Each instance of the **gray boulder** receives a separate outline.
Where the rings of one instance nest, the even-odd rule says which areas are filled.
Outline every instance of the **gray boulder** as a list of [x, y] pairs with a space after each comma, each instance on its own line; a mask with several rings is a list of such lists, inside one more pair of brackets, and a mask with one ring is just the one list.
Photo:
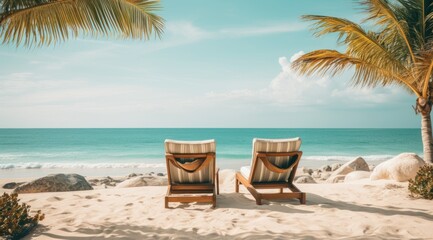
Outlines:
[[110, 187], [114, 187], [119, 183], [123, 181], [128, 178], [129, 178], [129, 176], [125, 178], [126, 177], [116, 179], [109, 177], [111, 176], [106, 176], [108, 177], [105, 177], [93, 179], [88, 180], [89, 182], [92, 186], [101, 186]]
[[51, 192], [74, 191], [93, 190], [93, 188], [86, 180], [83, 176], [76, 174], [54, 174], [44, 177], [40, 178], [17, 187], [14, 191], [14, 193], [28, 193]]
[[132, 173], [128, 175], [128, 178], [132, 178], [138, 176], [136, 173]]
[[330, 172], [332, 170], [331, 166], [327, 165], [324, 165], [322, 166], [318, 169], [322, 172]]
[[3, 185], [3, 189], [14, 189], [19, 186], [25, 183], [23, 182], [18, 182], [20, 183], [14, 182], [11, 182], [7, 183]]
[[294, 181], [297, 183], [316, 183], [316, 182], [312, 177], [308, 175], [303, 175], [305, 176], [300, 176]]

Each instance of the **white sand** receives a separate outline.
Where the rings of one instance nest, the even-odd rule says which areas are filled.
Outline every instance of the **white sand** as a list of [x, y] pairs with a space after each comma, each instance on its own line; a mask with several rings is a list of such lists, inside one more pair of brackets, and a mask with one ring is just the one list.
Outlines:
[[[238, 238], [259, 239], [367, 239], [408, 239], [412, 238], [433, 239], [433, 201], [409, 198], [406, 183], [399, 183], [388, 181], [373, 181], [365, 180], [351, 183], [327, 184], [296, 184], [299, 188], [307, 193], [307, 205], [300, 205], [297, 200], [265, 202], [263, 206], [257, 206], [248, 192], [241, 185], [241, 194], [234, 193], [234, 171], [222, 170], [220, 179], [221, 193], [217, 198], [217, 208], [212, 210], [208, 204], [173, 204], [171, 209], [164, 209], [164, 198], [166, 187], [152, 187], [99, 189], [91, 191], [27, 194], [21, 194], [20, 198], [31, 205], [33, 210], [41, 209], [47, 217], [30, 236], [35, 239], [106, 239], [110, 238], [131, 239], [228, 239]], [[2, 179], [1, 184], [10, 180]]]

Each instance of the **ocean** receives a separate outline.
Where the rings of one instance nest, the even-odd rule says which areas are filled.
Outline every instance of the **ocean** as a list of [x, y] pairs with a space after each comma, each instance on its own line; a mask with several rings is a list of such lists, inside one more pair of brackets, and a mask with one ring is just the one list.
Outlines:
[[336, 162], [344, 162], [360, 156], [372, 164], [377, 164], [403, 152], [414, 152], [422, 157], [422, 146], [420, 129], [279, 129], [275, 128], [269, 129], [255, 128], [251, 129], [237, 128], [137, 128], [99, 129], [0, 129], [0, 178], [14, 178], [42, 176], [47, 173], [74, 172], [86, 175], [102, 176], [107, 175], [122, 175], [134, 172], [165, 172], [164, 145], [164, 139], [189, 140], [215, 139], [217, 143], [217, 163], [220, 168], [231, 168], [236, 169], [244, 165], [248, 165], [251, 159], [252, 138], [284, 138], [301, 137], [302, 141], [301, 150], [304, 154], [299, 165], [314, 168]]

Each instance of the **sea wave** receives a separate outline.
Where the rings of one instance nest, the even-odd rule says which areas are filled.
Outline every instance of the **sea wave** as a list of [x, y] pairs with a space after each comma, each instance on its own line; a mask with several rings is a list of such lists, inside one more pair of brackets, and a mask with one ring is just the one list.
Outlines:
[[[68, 161], [60, 162], [39, 162], [35, 161], [31, 162], [20, 162], [16, 163], [6, 162], [0, 163], [0, 169], [63, 169], [67, 168], [82, 169], [91, 169], [114, 168], [165, 168], [166, 166], [165, 161], [161, 159], [155, 160], [157, 159], [148, 160], [147, 163], [140, 162], [135, 159], [127, 160], [123, 162], [105, 162], [101, 159], [97, 164], [93, 158], [92, 162], [84, 163], [86, 162], [72, 162]], [[300, 163], [307, 161], [311, 163], [316, 162], [337, 161], [346, 162], [352, 160], [358, 156], [343, 156], [339, 155], [333, 156], [318, 155], [316, 156], [303, 156]], [[222, 156], [217, 159], [218, 165], [223, 166], [228, 165], [245, 163], [251, 160], [251, 156], [246, 156], [241, 159], [235, 159]], [[389, 160], [396, 155], [365, 155], [367, 156], [362, 156], [367, 162], [384, 161]], [[148, 163], [150, 162], [159, 162], [157, 163]]]
[[82, 168], [161, 168], [165, 167], [165, 164], [159, 163], [54, 163], [46, 162], [48, 163], [31, 162], [26, 163], [0, 163], [0, 169], [52, 169], [61, 168], [59, 169], [68, 168], [75, 168], [73, 169]]
[[[305, 160], [325, 161], [349, 161], [354, 159], [355, 158], [360, 157], [358, 156], [303, 156], [302, 159]], [[383, 161], [388, 160], [394, 157], [396, 155], [368, 155], [366, 156], [359, 156], [362, 157], [364, 160], [369, 161]]]

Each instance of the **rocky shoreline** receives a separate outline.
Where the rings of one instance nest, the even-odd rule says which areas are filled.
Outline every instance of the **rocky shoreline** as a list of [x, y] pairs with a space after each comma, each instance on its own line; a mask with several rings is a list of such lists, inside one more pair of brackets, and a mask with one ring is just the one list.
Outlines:
[[[411, 153], [403, 153], [395, 157], [376, 166], [369, 165], [361, 156], [343, 164], [339, 163], [335, 163], [331, 165], [325, 165], [317, 169], [302, 167], [298, 168], [294, 180], [297, 183], [336, 183], [349, 182], [364, 179], [376, 180], [383, 179], [393, 180], [401, 182], [407, 181], [415, 176], [419, 168], [425, 164], [423, 160], [415, 154]], [[167, 185], [167, 177], [165, 173], [159, 173], [151, 172], [149, 173], [132, 173], [127, 176], [121, 177], [114, 177], [86, 178], [77, 174], [53, 174], [28, 182], [9, 182], [3, 185], [3, 189], [13, 190], [16, 193], [60, 192], [69, 191], [78, 191], [98, 189], [139, 187], [146, 186], [162, 186]]]
[[394, 180], [399, 182], [403, 182], [407, 181], [415, 176], [420, 167], [426, 163], [419, 156], [413, 153], [403, 153], [376, 166], [368, 164], [362, 157], [358, 157], [344, 164], [339, 163], [335, 163], [331, 165], [325, 165], [317, 169], [313, 169], [302, 167], [298, 169], [294, 181], [297, 183], [336, 183], [349, 182], [364, 179], [376, 180], [383, 179]]

